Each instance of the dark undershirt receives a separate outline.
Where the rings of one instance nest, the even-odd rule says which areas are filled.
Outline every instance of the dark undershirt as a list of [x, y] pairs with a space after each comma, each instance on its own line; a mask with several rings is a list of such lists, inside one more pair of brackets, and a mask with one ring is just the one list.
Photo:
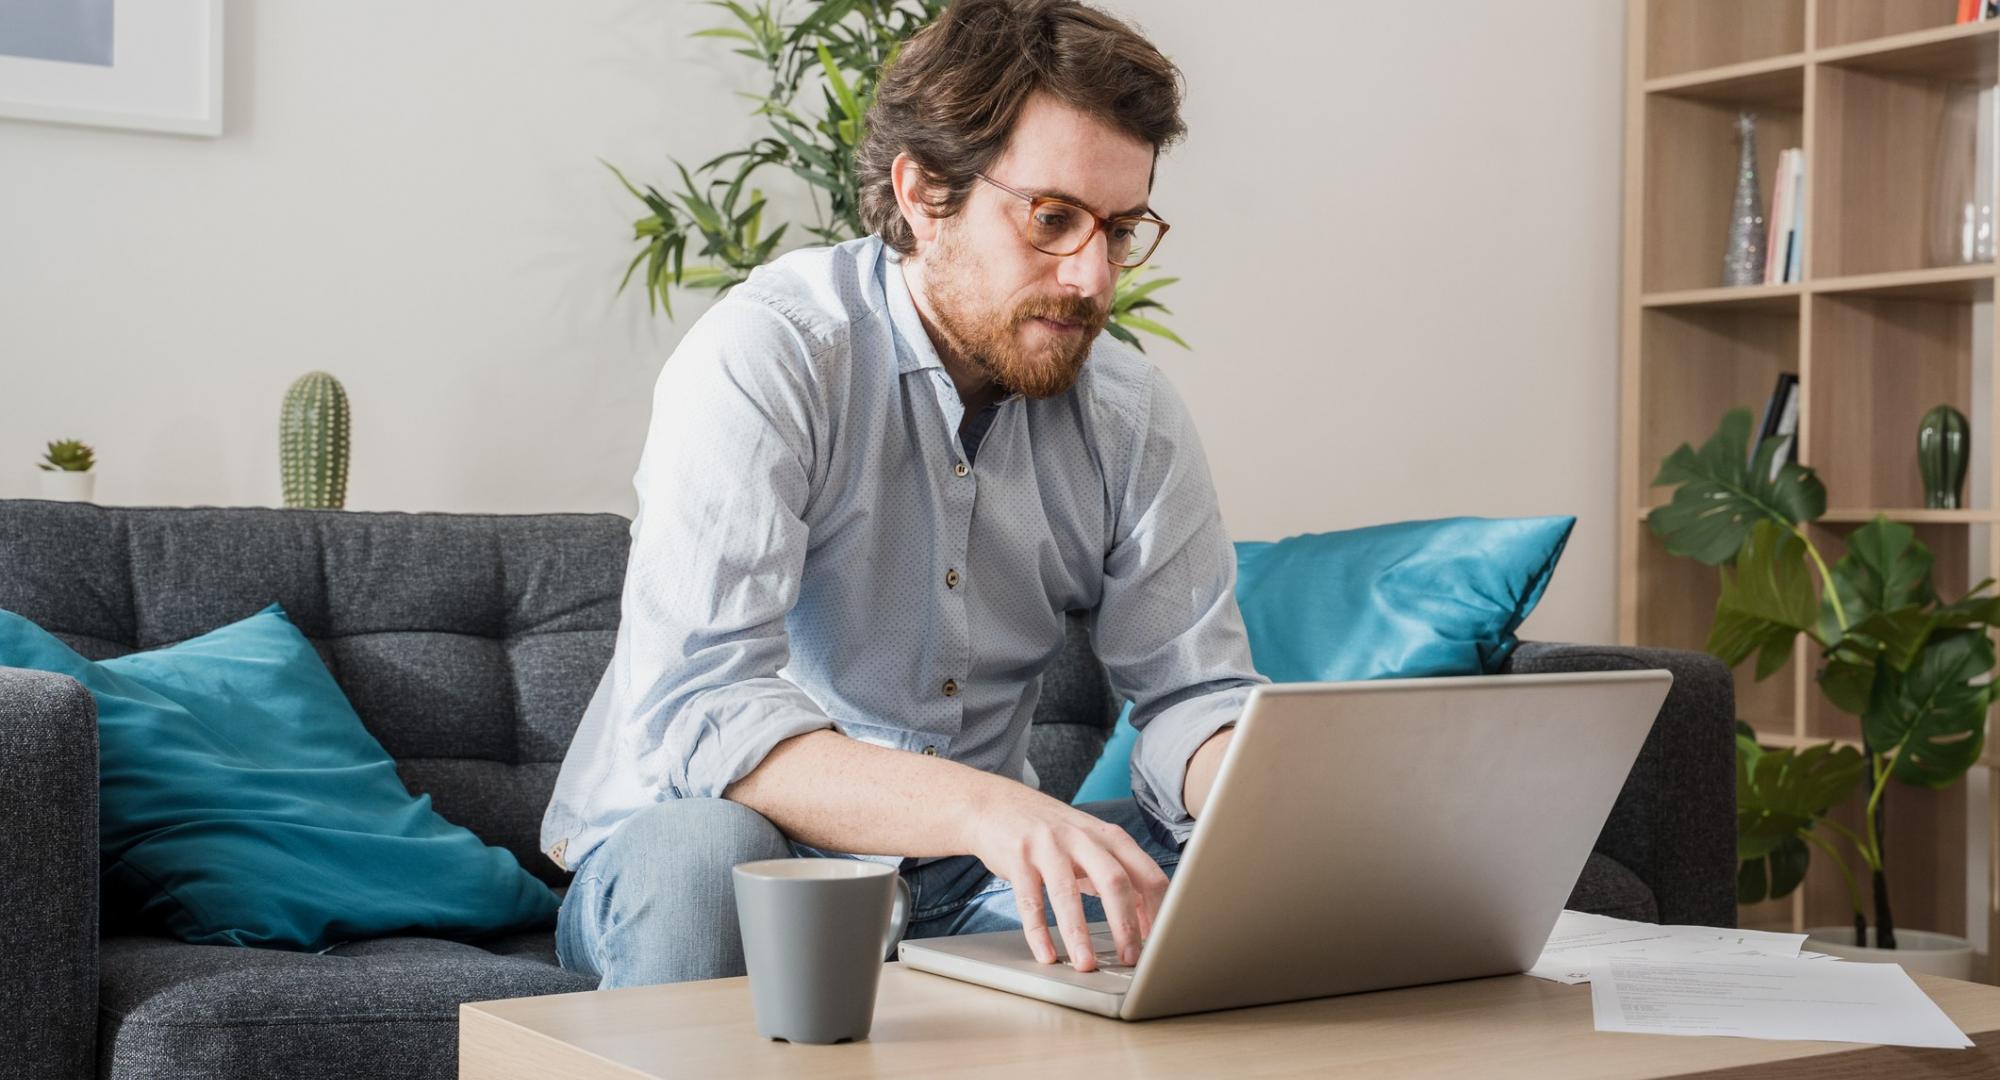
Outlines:
[[998, 411], [999, 403], [995, 402], [974, 413], [967, 414], [961, 422], [960, 432], [961, 440], [965, 450], [968, 465], [974, 464], [978, 447], [987, 433]]

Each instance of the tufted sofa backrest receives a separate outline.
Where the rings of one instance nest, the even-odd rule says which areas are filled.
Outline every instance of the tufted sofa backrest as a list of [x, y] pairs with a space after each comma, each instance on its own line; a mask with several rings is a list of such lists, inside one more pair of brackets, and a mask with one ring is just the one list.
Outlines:
[[[631, 523], [616, 514], [501, 515], [220, 508], [128, 508], [27, 500], [0, 500], [0, 606], [34, 621], [92, 660], [179, 643], [279, 603], [319, 652], [367, 727], [393, 757], [408, 788], [431, 796], [437, 812], [514, 853], [523, 865], [552, 883], [564, 877], [537, 849], [541, 815], [576, 726], [613, 652]], [[1046, 779], [1071, 791], [1113, 717], [1109, 692], [1077, 619], [1067, 649], [1046, 678], [1036, 724], [1066, 725], [1063, 731], [1036, 732], [1035, 758]]]

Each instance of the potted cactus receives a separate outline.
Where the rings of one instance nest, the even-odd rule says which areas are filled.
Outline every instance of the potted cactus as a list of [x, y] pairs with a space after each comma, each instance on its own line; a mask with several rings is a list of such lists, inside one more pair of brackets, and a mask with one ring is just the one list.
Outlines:
[[350, 409], [345, 389], [335, 376], [316, 370], [298, 378], [286, 392], [281, 411], [280, 428], [281, 481], [284, 507], [290, 508], [342, 509], [345, 501], [350, 447]]
[[94, 453], [91, 447], [77, 440], [61, 440], [48, 443], [43, 460], [37, 463], [41, 473], [41, 489], [44, 497], [53, 500], [87, 502], [92, 500], [94, 492]]

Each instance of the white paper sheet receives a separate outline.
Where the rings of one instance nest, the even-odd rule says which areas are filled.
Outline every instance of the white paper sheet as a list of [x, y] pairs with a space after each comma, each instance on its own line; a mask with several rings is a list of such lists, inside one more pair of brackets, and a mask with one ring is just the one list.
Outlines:
[[1650, 924], [1566, 910], [1562, 912], [1539, 960], [1526, 974], [1571, 985], [1589, 981], [1589, 951], [1614, 947], [1622, 952], [1682, 955], [1715, 953], [1796, 957], [1807, 935], [1711, 927]]
[[1716, 1035], [1781, 1040], [1812, 1040], [1961, 1049], [1973, 1043], [1897, 964], [1829, 963], [1822, 960], [1760, 956], [1677, 956], [1620, 952], [1614, 949], [1590, 953], [1590, 978], [1595, 1027], [1597, 1031], [1681, 1035]]

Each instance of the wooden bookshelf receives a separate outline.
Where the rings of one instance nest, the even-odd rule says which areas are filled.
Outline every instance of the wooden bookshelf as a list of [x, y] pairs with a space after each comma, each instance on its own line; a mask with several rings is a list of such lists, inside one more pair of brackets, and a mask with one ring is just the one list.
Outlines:
[[[1972, 151], [1941, 131], [1944, 112], [2000, 78], [2000, 21], [1955, 25], [1956, 0], [1628, 0], [1621, 345], [1619, 634], [1622, 642], [1701, 649], [1711, 624], [1720, 581], [1715, 570], [1666, 553], [1645, 519], [1671, 492], [1650, 485], [1664, 457], [1683, 442], [1701, 444], [1730, 408], [1747, 407], [1758, 417], [1781, 371], [1800, 379], [1799, 455], [1826, 483], [1831, 509], [1810, 531], [1829, 559], [1838, 558], [1851, 531], [1880, 513], [1909, 524], [1934, 554], [1939, 591], [1952, 594], [2000, 571], [2000, 399], [1993, 306], [1996, 267], [1937, 259], [1933, 204], [1955, 185], [1971, 186]], [[1976, 775], [1942, 793], [1892, 786], [1885, 822], [1898, 925], [2000, 941], [1995, 875], [2000, 869], [2000, 786], [1990, 782], [1991, 749]], [[1767, 211], [1777, 154], [1792, 145], [1806, 154], [1801, 282], [1724, 288], [1722, 270], [1737, 151], [1734, 118], [1745, 107], [1757, 113], [1757, 149]], [[1858, 721], [1828, 705], [1812, 678], [1816, 658], [1802, 638], [1787, 668], [1760, 684], [1748, 662], [1736, 671], [1737, 712], [1775, 747], [1859, 739]], [[1975, 452], [1966, 510], [1924, 509], [1914, 441], [1920, 416], [1945, 401], [1972, 419]], [[1739, 910], [1742, 925], [1793, 929], [1850, 923], [1844, 887], [1827, 861], [1817, 854], [1805, 887], [1784, 901]], [[1990, 943], [1980, 959], [1982, 979], [2000, 975]]]

